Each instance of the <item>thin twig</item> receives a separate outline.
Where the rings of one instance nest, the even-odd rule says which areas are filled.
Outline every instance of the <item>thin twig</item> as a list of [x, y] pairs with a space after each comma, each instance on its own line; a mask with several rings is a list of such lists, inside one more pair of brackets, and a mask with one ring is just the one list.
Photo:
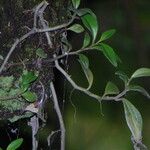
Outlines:
[[32, 150], [37, 150], [38, 146], [38, 140], [36, 139], [36, 135], [39, 129], [39, 120], [37, 116], [35, 115], [32, 117], [31, 118], [29, 124], [31, 126], [32, 130]]
[[54, 107], [58, 117], [60, 127], [61, 133], [61, 150], [65, 150], [65, 127], [62, 115], [60, 109], [58, 102], [58, 101], [55, 89], [52, 81], [50, 84], [50, 86], [51, 92], [53, 97]]

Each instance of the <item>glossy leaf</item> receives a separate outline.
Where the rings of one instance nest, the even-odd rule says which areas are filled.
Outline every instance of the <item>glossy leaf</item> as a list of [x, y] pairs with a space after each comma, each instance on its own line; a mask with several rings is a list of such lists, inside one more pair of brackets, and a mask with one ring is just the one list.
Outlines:
[[142, 117], [140, 113], [135, 107], [132, 103], [125, 99], [124, 98], [123, 102], [125, 114], [126, 121], [129, 128], [135, 141], [137, 142], [141, 140], [142, 134]]
[[105, 56], [112, 64], [113, 65], [116, 67], [117, 67], [118, 63], [120, 60], [120, 59], [113, 49], [113, 47], [112, 49], [109, 45], [102, 43], [100, 43], [100, 48]]
[[22, 79], [22, 83], [20, 84], [24, 85], [29, 84], [37, 79], [38, 75], [36, 74], [32, 71], [30, 72], [25, 72], [27, 73], [23, 74]]
[[93, 38], [92, 42], [93, 41], [94, 42], [97, 36], [98, 29], [98, 25], [97, 18], [94, 13], [92, 16], [91, 14], [87, 14], [81, 17], [81, 18], [84, 25], [90, 32]]
[[121, 71], [117, 71], [115, 74], [119, 76], [120, 79], [124, 81], [124, 82], [126, 85], [129, 79], [127, 75], [123, 72]]
[[47, 58], [47, 54], [45, 53], [43, 49], [39, 48], [36, 50], [36, 55], [42, 58]]
[[77, 9], [78, 8], [80, 4], [80, 0], [72, 0], [72, 3], [75, 9], [76, 8]]
[[108, 30], [102, 33], [101, 37], [99, 41], [100, 42], [101, 42], [108, 39], [113, 36], [113, 34], [117, 31], [115, 29], [112, 29]]
[[146, 77], [150, 76], [150, 68], [141, 68], [137, 70], [136, 70], [131, 77], [132, 78], [145, 77]]
[[89, 61], [87, 57], [85, 55], [81, 54], [79, 56], [79, 61], [83, 70], [85, 74], [89, 84], [88, 89], [90, 89], [93, 83], [93, 75], [90, 69], [89, 68]]
[[142, 87], [138, 85], [130, 85], [128, 88], [129, 91], [134, 91], [139, 92], [145, 96], [150, 99], [150, 94]]
[[35, 102], [37, 100], [37, 96], [36, 93], [28, 91], [24, 93], [23, 92], [22, 97], [28, 101], [29, 102]]
[[86, 31], [84, 38], [84, 40], [82, 48], [83, 48], [87, 47], [90, 43], [91, 40], [89, 35]]
[[80, 24], [73, 24], [72, 26], [67, 29], [68, 30], [72, 31], [76, 33], [81, 33], [85, 30], [84, 29]]
[[114, 83], [110, 82], [108, 82], [105, 88], [105, 90], [104, 95], [108, 95], [117, 94], [119, 93], [119, 89], [118, 88]]
[[19, 139], [12, 141], [8, 146], [6, 150], [16, 150], [20, 147], [23, 142], [23, 140], [24, 139], [20, 138]]

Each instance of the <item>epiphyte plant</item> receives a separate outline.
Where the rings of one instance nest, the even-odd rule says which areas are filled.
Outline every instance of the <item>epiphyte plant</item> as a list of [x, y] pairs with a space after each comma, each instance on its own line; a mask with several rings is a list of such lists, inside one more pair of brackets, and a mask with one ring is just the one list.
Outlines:
[[[132, 84], [132, 80], [144, 77], [150, 77], [150, 68], [138, 68], [129, 78], [123, 71], [117, 71], [115, 74], [123, 81], [124, 85], [123, 90], [120, 90], [111, 80], [107, 83], [102, 96], [94, 94], [90, 90], [93, 84], [94, 76], [91, 69], [89, 60], [85, 53], [97, 50], [101, 54], [116, 68], [121, 61], [118, 55], [112, 47], [105, 43], [108, 39], [112, 37], [116, 31], [115, 29], [111, 29], [104, 32], [100, 35], [98, 34], [99, 28], [97, 17], [92, 10], [85, 8], [79, 8], [80, 4], [80, 0], [72, 0], [72, 2], [67, 10], [69, 19], [64, 23], [58, 25], [52, 26], [49, 25], [50, 20], [46, 20], [44, 15], [49, 4], [45, 0], [36, 6], [33, 10], [34, 15], [32, 28], [20, 38], [16, 40], [10, 49], [6, 57], [0, 55], [2, 61], [0, 69], [0, 104], [1, 108], [0, 112], [1, 114], [0, 118], [4, 120], [8, 120], [12, 122], [16, 121], [22, 118], [30, 118], [30, 125], [32, 129], [32, 149], [34, 150], [38, 149], [38, 141], [35, 136], [37, 134], [40, 127], [39, 121], [41, 120], [46, 123], [46, 118], [44, 112], [44, 106], [46, 102], [52, 99], [57, 116], [59, 121], [60, 129], [52, 132], [50, 135], [60, 132], [60, 149], [65, 150], [65, 126], [64, 121], [58, 101], [57, 94], [52, 80], [55, 79], [55, 73], [53, 79], [52, 77], [46, 78], [46, 84], [44, 79], [48, 75], [43, 70], [43, 64], [48, 63], [49, 67], [53, 63], [55, 68], [61, 73], [68, 82], [72, 85], [75, 90], [78, 90], [91, 97], [91, 99], [95, 99], [98, 103], [102, 103], [104, 101], [109, 101], [122, 102], [125, 114], [127, 124], [131, 132], [133, 145], [135, 150], [146, 149], [146, 147], [142, 142], [142, 117], [139, 111], [130, 101], [126, 99], [126, 94], [131, 91], [136, 91], [141, 93], [150, 99], [149, 93], [141, 86]], [[60, 60], [73, 55], [76, 55], [87, 80], [88, 86], [84, 88], [76, 84], [76, 83], [60, 64]], [[48, 41], [46, 43], [42, 43], [34, 49], [28, 50], [33, 59], [21, 58], [21, 62], [16, 62], [12, 60], [9, 62], [11, 55], [15, 53], [17, 46], [27, 40], [30, 36], [31, 39], [33, 35], [41, 35]], [[84, 35], [81, 48], [75, 51], [72, 45], [69, 41], [67, 34], [69, 31]], [[4, 75], [8, 70], [15, 66], [19, 68], [19, 76], [15, 77], [12, 73], [8, 76]], [[56, 43], [54, 35], [59, 37]], [[45, 44], [49, 51], [44, 50]], [[81, 21], [79, 23], [75, 23], [76, 19]], [[9, 115], [6, 115], [5, 112], [9, 112]], [[20, 66], [25, 66], [22, 68], [20, 70]], [[50, 142], [48, 142], [48, 146], [50, 146]]]

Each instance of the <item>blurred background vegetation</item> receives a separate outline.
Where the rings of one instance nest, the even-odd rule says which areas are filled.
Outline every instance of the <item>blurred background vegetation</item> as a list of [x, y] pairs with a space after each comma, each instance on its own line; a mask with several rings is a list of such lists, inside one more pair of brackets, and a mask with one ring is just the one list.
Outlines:
[[[119, 79], [114, 75], [115, 71], [119, 69], [127, 73], [129, 76], [137, 69], [144, 66], [149, 68], [150, 66], [150, 9], [149, 11], [150, 1], [148, 0], [86, 0], [82, 3], [83, 7], [87, 7], [93, 10], [97, 16], [99, 21], [100, 30], [100, 34], [104, 31], [108, 29], [115, 28], [117, 32], [108, 42], [116, 51], [121, 58], [122, 62], [117, 69], [112, 66], [101, 54], [96, 51], [87, 53], [88, 58], [89, 56], [91, 69], [93, 71], [95, 84], [93, 86], [92, 91], [98, 94], [102, 93], [107, 82], [108, 81], [112, 81], [116, 83], [119, 87], [123, 86]], [[68, 150], [129, 150], [133, 149], [130, 139], [130, 132], [126, 124], [122, 104], [113, 102], [102, 102], [102, 111], [103, 115], [101, 115], [101, 111], [98, 103], [92, 99], [86, 96], [81, 93], [75, 91], [72, 95], [70, 103], [66, 102], [68, 105], [66, 113], [67, 137], [67, 142]], [[150, 140], [149, 136], [150, 132], [150, 121], [149, 116], [150, 112], [149, 105], [150, 107], [150, 102], [147, 98], [142, 96], [137, 93], [129, 93], [127, 96], [130, 101], [138, 108], [142, 115], [144, 124], [143, 129], [143, 135], [144, 143], [150, 148]], [[86, 86], [87, 84], [81, 69], [80, 65], [76, 62], [71, 60], [71, 61], [69, 66], [73, 65], [73, 67], [70, 67], [70, 72], [74, 80], [79, 84]], [[135, 83], [142, 85], [150, 92], [150, 79], [144, 78], [145, 79], [135, 80]], [[79, 38], [75, 37], [72, 40], [75, 45], [79, 45]]]
[[[150, 12], [149, 8], [150, 4], [150, 0], [82, 0], [82, 7], [86, 7], [92, 9], [98, 17], [100, 29], [99, 34], [108, 29], [115, 28], [117, 32], [108, 42], [116, 51], [123, 61], [116, 70], [105, 58], [105, 57], [96, 51], [90, 52], [86, 54], [90, 60], [90, 67], [94, 75], [94, 84], [91, 90], [98, 94], [102, 94], [106, 85], [107, 81], [113, 81], [121, 88], [123, 88], [123, 84], [115, 75], [115, 71], [120, 70], [126, 72], [129, 76], [137, 69], [141, 67], [150, 67], [150, 18]], [[102, 102], [102, 110], [100, 109], [100, 105], [93, 99], [79, 92], [75, 91], [71, 94], [72, 88], [68, 83], [66, 86], [66, 100], [64, 110], [65, 121], [67, 133], [67, 150], [129, 150], [133, 149], [130, 139], [130, 132], [126, 124], [122, 103], [110, 102]], [[150, 148], [150, 121], [149, 117], [150, 111], [150, 102], [147, 98], [142, 96], [137, 93], [129, 93], [127, 96], [130, 101], [138, 108], [142, 115], [144, 124], [143, 129], [143, 135], [144, 143]], [[75, 59], [69, 59], [69, 72], [74, 80], [79, 84], [83, 86], [87, 85], [86, 80], [79, 64]], [[30, 130], [26, 126], [25, 122], [21, 122], [22, 126], [19, 126], [19, 129], [25, 139], [24, 149], [31, 149], [27, 146], [31, 145]], [[50, 118], [46, 129], [40, 131], [42, 136], [48, 135], [50, 132], [49, 126], [52, 130], [56, 125], [56, 120], [53, 111], [49, 110]], [[150, 85], [150, 79], [147, 78], [135, 80], [135, 83], [139, 83], [150, 92], [149, 83]], [[71, 41], [75, 46], [76, 49], [82, 42], [82, 37], [72, 34], [71, 37]], [[6, 146], [10, 142], [6, 142], [8, 139], [7, 132], [1, 133], [0, 140], [0, 145]], [[1, 39], [5, 44], [8, 37], [4, 37], [7, 39]], [[58, 140], [56, 135], [52, 141]], [[4, 126], [0, 131], [4, 131]], [[2, 5], [6, 4], [3, 1]], [[4, 23], [1, 20], [1, 25]], [[10, 2], [7, 0], [6, 3]]]

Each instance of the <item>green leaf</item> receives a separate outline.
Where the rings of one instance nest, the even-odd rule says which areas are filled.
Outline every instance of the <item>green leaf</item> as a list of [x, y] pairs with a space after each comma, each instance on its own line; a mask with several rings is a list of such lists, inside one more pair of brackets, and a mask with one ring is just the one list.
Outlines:
[[39, 48], [36, 50], [36, 55], [42, 58], [47, 58], [47, 54], [45, 53], [43, 49]]
[[112, 49], [109, 45], [102, 43], [98, 44], [100, 45], [100, 48], [105, 56], [112, 64], [113, 65], [116, 67], [117, 67], [119, 61], [120, 62], [121, 61], [117, 54], [114, 52], [113, 47]]
[[74, 11], [76, 12], [79, 17], [80, 15], [80, 17], [84, 15], [89, 14], [95, 17], [96, 17], [92, 10], [87, 8], [81, 8], [83, 9], [78, 9]]
[[30, 83], [35, 81], [36, 80], [38, 76], [35, 72], [31, 71], [32, 72], [26, 72], [26, 73], [22, 75], [22, 83], [20, 84], [25, 85], [31, 84]]
[[86, 31], [84, 38], [84, 40], [82, 48], [83, 48], [87, 47], [90, 43], [91, 40], [89, 35]]
[[77, 9], [78, 8], [80, 4], [80, 0], [72, 0], [73, 7]]
[[108, 39], [113, 36], [113, 34], [117, 31], [115, 29], [112, 29], [108, 30], [102, 33], [101, 37], [99, 41], [100, 42], [101, 42]]
[[97, 18], [94, 13], [92, 16], [91, 14], [87, 14], [81, 17], [81, 18], [84, 25], [90, 32], [93, 38], [92, 42], [93, 40], [93, 44], [95, 40], [96, 39], [98, 30], [98, 25]]
[[129, 91], [135, 91], [139, 92], [145, 96], [150, 99], [150, 94], [142, 87], [138, 85], [129, 85], [128, 90]]
[[89, 68], [89, 61], [87, 57], [85, 55], [81, 54], [79, 56], [79, 61], [84, 72], [88, 81], [89, 85], [87, 89], [90, 89], [93, 83], [93, 75], [90, 69]]
[[115, 74], [119, 76], [120, 79], [124, 81], [124, 82], [126, 85], [129, 79], [127, 75], [123, 72], [121, 71], [117, 71]]
[[1, 148], [0, 146], [0, 150], [4, 150]]
[[119, 93], [119, 90], [117, 86], [113, 83], [109, 81], [106, 86], [105, 89], [104, 95], [108, 95], [117, 94]]
[[29, 102], [35, 102], [37, 100], [37, 96], [36, 93], [28, 91], [24, 93], [23, 92], [22, 97], [28, 101]]
[[150, 76], [150, 68], [141, 68], [137, 70], [136, 70], [131, 77], [132, 78], [146, 77]]
[[12, 87], [14, 79], [14, 77], [12, 76], [4, 76], [6, 77], [1, 76], [0, 79], [0, 88], [2, 88], [6, 90], [8, 90]]
[[73, 24], [72, 26], [67, 29], [68, 30], [72, 31], [76, 33], [81, 33], [85, 30], [84, 29], [80, 24]]
[[24, 139], [20, 138], [19, 139], [12, 141], [8, 146], [6, 150], [15, 150], [19, 148], [23, 142], [23, 140]]
[[142, 117], [140, 113], [135, 107], [132, 103], [125, 99], [123, 99], [123, 102], [125, 114], [126, 121], [129, 128], [135, 141], [137, 142], [141, 140], [142, 136]]

